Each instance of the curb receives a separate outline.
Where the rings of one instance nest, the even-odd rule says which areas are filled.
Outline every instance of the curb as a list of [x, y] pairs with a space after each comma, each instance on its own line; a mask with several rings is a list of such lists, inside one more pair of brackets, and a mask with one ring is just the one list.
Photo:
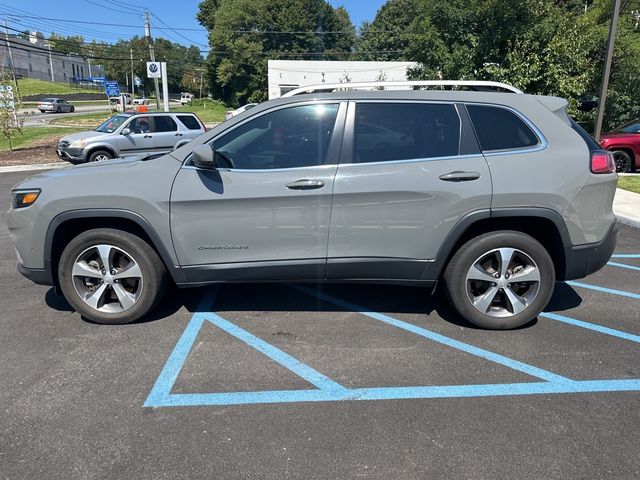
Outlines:
[[640, 229], [640, 220], [629, 217], [624, 215], [618, 214], [616, 214], [616, 218], [618, 219], [618, 223], [639, 229]]
[[54, 163], [26, 165], [4, 166], [0, 167], [0, 173], [20, 172], [46, 170], [59, 169], [71, 166], [71, 164], [64, 162], [57, 162]]
[[640, 194], [617, 188], [614, 199], [613, 208], [614, 213], [618, 219], [619, 223], [640, 229]]

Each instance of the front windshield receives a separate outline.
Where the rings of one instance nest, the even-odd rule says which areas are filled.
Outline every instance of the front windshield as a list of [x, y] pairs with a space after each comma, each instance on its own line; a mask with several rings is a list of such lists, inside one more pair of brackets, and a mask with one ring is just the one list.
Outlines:
[[104, 133], [112, 133], [120, 127], [123, 123], [129, 119], [130, 115], [123, 115], [119, 114], [121, 115], [116, 115], [110, 118], [106, 121], [96, 128], [96, 131]]
[[631, 122], [619, 127], [615, 129], [615, 132], [628, 133], [640, 133], [640, 123], [638, 120]]

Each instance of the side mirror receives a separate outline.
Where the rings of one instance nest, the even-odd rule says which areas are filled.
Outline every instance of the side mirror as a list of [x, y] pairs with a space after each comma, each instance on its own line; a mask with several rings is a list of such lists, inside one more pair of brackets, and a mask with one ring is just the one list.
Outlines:
[[175, 144], [173, 150], [177, 150], [191, 141], [191, 139], [182, 139]]
[[198, 168], [211, 170], [216, 168], [217, 164], [215, 160], [214, 152], [210, 145], [206, 144], [202, 144], [197, 146], [196, 146], [192, 152], [193, 156], [193, 164]]
[[123, 135], [129, 135], [131, 134], [131, 130], [128, 128], [124, 128], [121, 133]]

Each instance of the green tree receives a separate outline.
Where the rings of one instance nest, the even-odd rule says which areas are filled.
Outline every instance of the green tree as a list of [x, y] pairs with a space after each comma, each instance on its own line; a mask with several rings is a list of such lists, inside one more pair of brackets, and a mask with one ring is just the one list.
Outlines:
[[228, 103], [236, 105], [250, 101], [260, 101], [266, 98], [267, 59], [301, 59], [305, 58], [322, 59], [335, 59], [346, 58], [352, 50], [355, 38], [355, 31], [345, 9], [335, 9], [324, 0], [206, 0], [200, 3], [199, 21], [209, 29], [209, 42], [212, 49], [208, 59], [208, 73], [214, 95]]
[[364, 22], [360, 30], [360, 36], [357, 43], [357, 51], [363, 52], [360, 56], [361, 60], [384, 61], [401, 61], [407, 59], [407, 50], [414, 36], [411, 31], [418, 5], [418, 0], [389, 0], [380, 8], [372, 22]]

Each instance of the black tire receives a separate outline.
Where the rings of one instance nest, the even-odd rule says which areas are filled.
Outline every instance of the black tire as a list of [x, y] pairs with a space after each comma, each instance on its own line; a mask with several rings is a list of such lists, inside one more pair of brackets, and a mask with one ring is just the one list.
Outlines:
[[40, 110], [40, 111], [43, 115], [45, 112], [45, 110]]
[[[513, 329], [532, 321], [547, 305], [553, 293], [555, 282], [555, 270], [553, 262], [547, 250], [536, 240], [528, 235], [515, 231], [497, 231], [484, 234], [470, 240], [459, 248], [454, 254], [446, 269], [444, 276], [447, 297], [455, 310], [468, 321], [480, 327], [490, 329]], [[467, 289], [474, 288], [482, 283], [467, 282], [467, 274], [480, 259], [499, 248], [510, 248], [517, 249], [534, 262], [539, 274], [539, 282], [517, 283], [505, 285], [497, 282], [507, 282], [510, 274], [497, 280], [490, 288], [499, 288], [499, 293], [484, 313], [474, 306], [470, 296], [475, 295]], [[514, 293], [516, 288], [522, 288], [526, 292], [533, 292], [531, 300], [522, 311], [515, 313], [513, 307], [509, 313], [509, 305], [514, 306], [508, 299], [506, 293]], [[500, 317], [500, 308], [506, 316]], [[529, 291], [528, 288], [535, 288], [537, 284], [537, 289]], [[505, 292], [506, 288], [510, 288], [510, 292]], [[506, 308], [501, 306], [501, 301]]]
[[[140, 238], [128, 232], [114, 229], [101, 228], [83, 232], [70, 241], [63, 251], [58, 264], [58, 280], [63, 294], [72, 307], [87, 319], [100, 324], [122, 324], [134, 322], [144, 316], [154, 308], [161, 298], [167, 286], [167, 277], [165, 268], [161, 260], [151, 246]], [[128, 253], [138, 265], [142, 274], [142, 282], [138, 300], [129, 308], [121, 312], [111, 313], [106, 313], [93, 308], [84, 301], [76, 289], [72, 273], [75, 262], [81, 254], [95, 245], [107, 244]], [[114, 287], [106, 286], [107, 294], [109, 289]]]
[[88, 159], [88, 162], [93, 162], [97, 161], [100, 157], [106, 157], [106, 159], [110, 159], [114, 157], [113, 156], [109, 151], [103, 150], [97, 150], [93, 152], [92, 152]]
[[61, 107], [58, 106], [56, 110], [56, 113], [61, 113]]
[[70, 113], [74, 113], [75, 112], [75, 108], [76, 107], [72, 106], [70, 108]]
[[612, 150], [612, 155], [613, 155], [616, 167], [616, 172], [623, 173], [628, 173], [633, 171], [634, 163], [631, 156], [627, 151], [623, 150]]

